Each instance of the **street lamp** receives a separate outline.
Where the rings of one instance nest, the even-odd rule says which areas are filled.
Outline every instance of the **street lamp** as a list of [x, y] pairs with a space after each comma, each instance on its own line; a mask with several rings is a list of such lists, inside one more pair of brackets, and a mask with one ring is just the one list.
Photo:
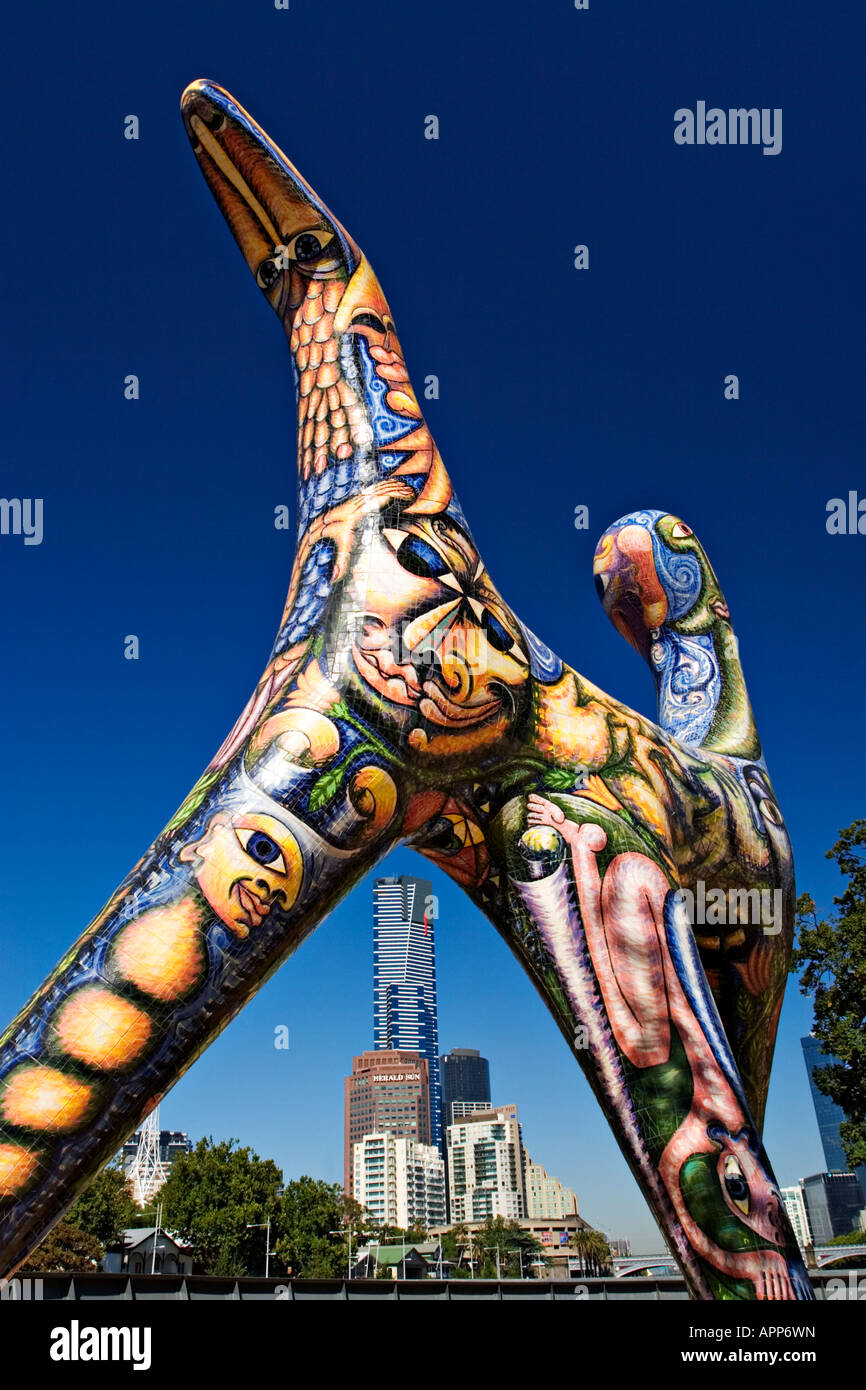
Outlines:
[[269, 1258], [271, 1253], [270, 1248], [270, 1240], [271, 1218], [272, 1217], [268, 1216], [266, 1223], [247, 1223], [247, 1229], [257, 1229], [266, 1228], [266, 1243], [265, 1278], [269, 1278]]
[[352, 1274], [352, 1237], [354, 1233], [354, 1229], [350, 1222], [347, 1227], [329, 1231], [329, 1234], [338, 1235], [344, 1235], [348, 1230], [348, 1259], [347, 1278], [351, 1280]]
[[495, 1247], [483, 1247], [485, 1252], [496, 1251], [497, 1279], [501, 1281], [501, 1251], [498, 1245]]

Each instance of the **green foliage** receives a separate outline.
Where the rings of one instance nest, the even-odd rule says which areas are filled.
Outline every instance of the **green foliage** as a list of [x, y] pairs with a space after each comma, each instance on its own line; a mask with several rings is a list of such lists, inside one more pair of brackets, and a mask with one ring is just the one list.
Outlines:
[[839, 1063], [816, 1069], [815, 1080], [818, 1088], [841, 1107], [847, 1117], [840, 1127], [840, 1136], [849, 1165], [853, 1168], [866, 1162], [866, 962], [866, 820], [858, 819], [840, 833], [840, 838], [826, 857], [834, 860], [848, 881], [843, 893], [833, 899], [838, 911], [819, 921], [814, 900], [806, 893], [797, 900], [797, 942], [791, 961], [791, 970], [801, 970], [800, 992], [814, 998], [814, 1034], [825, 1051], [837, 1055]]
[[201, 1139], [192, 1153], [178, 1156], [157, 1199], [163, 1206], [162, 1225], [192, 1247], [195, 1271], [222, 1276], [258, 1275], [264, 1273], [266, 1229], [247, 1229], [276, 1216], [280, 1208], [281, 1171], [272, 1160], [263, 1160], [248, 1147], [238, 1148], [234, 1139], [214, 1143], [213, 1139]]
[[526, 1231], [515, 1221], [498, 1216], [487, 1220], [476, 1230], [471, 1240], [473, 1251], [472, 1258], [481, 1261], [477, 1271], [480, 1278], [497, 1278], [497, 1250], [498, 1254], [498, 1267], [502, 1278], [518, 1278], [521, 1274], [521, 1258], [524, 1275], [529, 1276], [531, 1263], [543, 1254], [543, 1248], [536, 1238]]
[[572, 1233], [569, 1243], [570, 1248], [574, 1250], [580, 1261], [581, 1273], [590, 1276], [601, 1276], [612, 1268], [612, 1253], [602, 1233], [596, 1230], [581, 1228]]
[[67, 1213], [65, 1221], [94, 1237], [104, 1246], [110, 1246], [120, 1240], [124, 1229], [144, 1224], [140, 1210], [133, 1200], [130, 1185], [121, 1168], [112, 1164], [104, 1168], [87, 1188]]
[[451, 1262], [456, 1266], [460, 1261], [468, 1245], [468, 1231], [465, 1223], [457, 1223], [441, 1235], [441, 1243], [443, 1260]]
[[69, 1221], [65, 1220], [58, 1223], [35, 1249], [16, 1273], [23, 1274], [41, 1274], [55, 1272], [71, 1273], [92, 1272], [98, 1268], [105, 1252], [103, 1244], [95, 1237]]
[[832, 1238], [825, 1243], [832, 1245], [839, 1245], [843, 1246], [852, 1245], [866, 1245], [866, 1233], [862, 1230], [857, 1229]]
[[384, 1223], [375, 1227], [374, 1237], [381, 1245], [402, 1244], [416, 1245], [427, 1242], [428, 1238], [426, 1231], [422, 1227], [415, 1226], [408, 1228], [402, 1228]]
[[304, 1176], [287, 1184], [281, 1198], [278, 1223], [279, 1237], [275, 1245], [278, 1263], [296, 1278], [337, 1278], [346, 1276], [349, 1264], [348, 1233], [351, 1226], [353, 1253], [363, 1243], [361, 1209], [355, 1201], [345, 1197], [341, 1186]]

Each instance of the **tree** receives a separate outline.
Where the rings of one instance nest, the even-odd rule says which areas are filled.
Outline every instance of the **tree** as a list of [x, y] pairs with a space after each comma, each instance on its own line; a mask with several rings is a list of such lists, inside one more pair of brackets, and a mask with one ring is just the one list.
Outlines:
[[577, 1253], [580, 1263], [582, 1275], [599, 1277], [611, 1267], [613, 1257], [607, 1242], [601, 1232], [584, 1227], [573, 1232], [569, 1244]]
[[192, 1247], [195, 1266], [200, 1273], [227, 1276], [264, 1273], [266, 1229], [261, 1229], [269, 1216], [274, 1220], [280, 1210], [281, 1171], [272, 1160], [264, 1160], [248, 1147], [237, 1148], [235, 1139], [214, 1143], [213, 1138], [202, 1138], [191, 1153], [177, 1156], [158, 1198], [163, 1207], [163, 1224]]
[[25, 1274], [92, 1272], [97, 1269], [105, 1253], [104, 1245], [94, 1236], [69, 1221], [58, 1222], [16, 1273]]
[[474, 1234], [473, 1245], [481, 1261], [479, 1273], [481, 1278], [496, 1278], [499, 1270], [502, 1278], [512, 1278], [527, 1274], [532, 1261], [540, 1255], [543, 1248], [539, 1242], [516, 1221], [497, 1216], [486, 1220]]
[[344, 1196], [341, 1186], [303, 1176], [287, 1184], [281, 1198], [278, 1227], [280, 1233], [276, 1244], [277, 1258], [297, 1278], [338, 1278], [347, 1275], [349, 1262], [348, 1245], [350, 1228], [353, 1232], [353, 1254], [362, 1242], [363, 1212], [357, 1202]]
[[826, 857], [835, 860], [848, 882], [842, 894], [833, 899], [838, 911], [819, 921], [814, 900], [806, 893], [797, 902], [797, 944], [792, 955], [791, 970], [801, 970], [800, 991], [814, 998], [814, 1034], [825, 1052], [834, 1054], [840, 1061], [816, 1069], [814, 1076], [817, 1088], [840, 1106], [847, 1117], [840, 1127], [840, 1137], [850, 1168], [866, 1163], [866, 968], [866, 820], [858, 819], [845, 829]]
[[601, 1276], [611, 1268], [612, 1260], [612, 1254], [605, 1238], [601, 1232], [593, 1230], [586, 1233], [589, 1238], [586, 1244], [586, 1255], [589, 1273], [597, 1277]]
[[857, 1229], [832, 1238], [826, 1242], [830, 1245], [866, 1245], [866, 1232]]
[[124, 1229], [141, 1224], [141, 1213], [133, 1199], [130, 1185], [122, 1169], [112, 1164], [104, 1168], [96, 1177], [70, 1209], [65, 1218], [67, 1222], [94, 1237], [105, 1247], [120, 1241]]
[[469, 1246], [469, 1236], [468, 1229], [465, 1223], [460, 1222], [443, 1232], [440, 1239], [443, 1261], [451, 1265], [450, 1277], [459, 1278], [469, 1278], [470, 1270], [462, 1263]]
[[426, 1230], [419, 1226], [415, 1225], [408, 1228], [402, 1228], [385, 1222], [375, 1227], [375, 1238], [382, 1244], [404, 1244], [415, 1245], [426, 1242], [428, 1238]]

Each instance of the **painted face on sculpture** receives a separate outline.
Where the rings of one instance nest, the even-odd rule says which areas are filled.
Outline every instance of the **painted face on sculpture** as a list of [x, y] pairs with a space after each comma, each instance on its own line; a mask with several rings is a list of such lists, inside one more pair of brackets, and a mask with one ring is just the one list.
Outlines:
[[287, 911], [297, 899], [303, 876], [303, 858], [297, 841], [290, 828], [271, 815], [253, 813], [232, 815], [220, 812], [211, 819], [202, 838], [181, 848], [180, 859], [195, 864], [195, 877], [202, 894], [215, 913], [234, 934], [243, 939], [255, 928], [260, 926], [274, 906]]
[[470, 538], [448, 516], [386, 518], [373, 553], [373, 562], [362, 594], [363, 611], [352, 636], [349, 681], [353, 689], [393, 719], [414, 749], [434, 753], [486, 746], [510, 728], [528, 687], [529, 661], [518, 626], [492, 586]]
[[745, 1130], [733, 1138], [727, 1131], [713, 1129], [709, 1134], [722, 1144], [716, 1165], [722, 1192], [728, 1209], [761, 1237], [776, 1244], [784, 1244], [779, 1196], [775, 1185], [754, 1153]]
[[700, 1227], [723, 1249], [734, 1251], [753, 1248], [753, 1239], [746, 1231], [775, 1246], [784, 1247], [785, 1238], [783, 1210], [778, 1190], [756, 1153], [753, 1136], [745, 1129], [733, 1136], [723, 1125], [712, 1125], [706, 1132], [713, 1148], [704, 1153], [692, 1155], [682, 1167], [681, 1185], [690, 1211]]

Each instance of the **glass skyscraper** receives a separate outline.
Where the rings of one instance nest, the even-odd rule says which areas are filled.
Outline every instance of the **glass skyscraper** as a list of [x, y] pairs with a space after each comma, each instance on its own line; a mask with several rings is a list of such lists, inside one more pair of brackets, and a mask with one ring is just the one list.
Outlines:
[[431, 881], [408, 876], [376, 879], [374, 886], [374, 1049], [379, 1050], [398, 1050], [418, 1053], [429, 1065], [431, 1143], [441, 1148], [441, 1093], [438, 1050], [438, 1021], [435, 958], [435, 926], [432, 910], [433, 895]]
[[[845, 1116], [842, 1108], [817, 1088], [813, 1072], [824, 1066], [839, 1064], [839, 1058], [823, 1052], [817, 1039], [810, 1035], [800, 1039], [808, 1074], [811, 1093], [827, 1169], [829, 1173], [839, 1172], [844, 1173], [851, 1171], [840, 1140], [839, 1127]], [[854, 1170], [866, 1195], [866, 1164]]]
[[443, 1153], [445, 1148], [445, 1131], [454, 1118], [452, 1106], [455, 1102], [491, 1103], [489, 1062], [475, 1049], [455, 1048], [440, 1058], [440, 1072], [442, 1092], [442, 1137]]

